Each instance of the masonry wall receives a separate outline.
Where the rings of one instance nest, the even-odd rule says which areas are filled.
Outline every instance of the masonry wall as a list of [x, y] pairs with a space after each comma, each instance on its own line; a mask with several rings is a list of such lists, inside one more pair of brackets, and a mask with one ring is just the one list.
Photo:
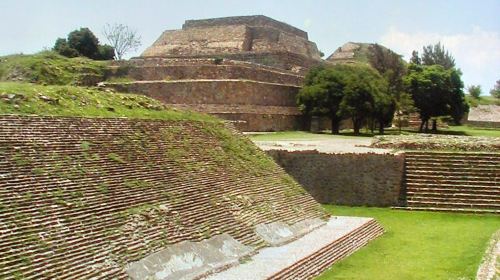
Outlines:
[[127, 264], [166, 247], [184, 241], [200, 241], [225, 232], [245, 245], [264, 246], [265, 242], [255, 232], [256, 224], [276, 222], [295, 223], [304, 219], [324, 216], [318, 205], [309, 194], [247, 138], [232, 133], [221, 123], [193, 121], [165, 121], [125, 119], [0, 116], [0, 263], [0, 279], [128, 279], [125, 270]]
[[127, 92], [140, 93], [159, 100], [167, 104], [231, 104], [235, 105], [242, 104], [262, 105], [267, 106], [296, 106], [295, 97], [300, 88], [296, 86], [292, 86], [251, 81], [231, 80], [187, 81], [162, 81], [142, 82], [119, 84], [108, 84], [112, 87], [121, 92]]
[[158, 80], [211, 79], [233, 79], [248, 80], [268, 82], [300, 86], [303, 81], [303, 76], [295, 75], [256, 67], [252, 67], [245, 65], [215, 65], [212, 61], [210, 64], [190, 65], [147, 66], [131, 67], [128, 71], [128, 76], [135, 80]]
[[404, 155], [382, 154], [326, 154], [315, 151], [307, 151], [293, 152], [272, 150], [268, 152], [285, 171], [297, 180], [318, 202], [354, 206], [391, 206], [398, 205], [403, 177], [404, 163]]

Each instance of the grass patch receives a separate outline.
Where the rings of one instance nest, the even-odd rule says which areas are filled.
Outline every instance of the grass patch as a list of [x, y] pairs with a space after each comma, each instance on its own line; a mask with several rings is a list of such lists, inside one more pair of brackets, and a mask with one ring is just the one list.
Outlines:
[[469, 95], [465, 95], [466, 102], [472, 107], [476, 107], [479, 105], [500, 105], [500, 99], [496, 98], [492, 96], [480, 96], [480, 98], [478, 99], [473, 98]]
[[335, 215], [374, 217], [385, 227], [386, 233], [346, 259], [336, 264], [317, 278], [322, 280], [327, 279], [368, 279], [372, 280], [381, 279], [385, 280], [390, 279], [475, 279], [476, 272], [491, 236], [500, 226], [500, 220], [498, 216], [492, 215], [479, 215], [444, 213], [400, 211], [383, 208], [347, 207], [327, 205], [323, 207], [329, 212]]
[[0, 57], [0, 81], [19, 81], [42, 84], [59, 85], [76, 85], [84, 83], [87, 77], [91, 77], [95, 80], [103, 81], [108, 74], [107, 63], [103, 61], [96, 61], [86, 58], [81, 57], [73, 58], [68, 58], [51, 51], [44, 51], [33, 55], [27, 55], [19, 54]]
[[71, 86], [46, 86], [26, 83], [4, 82], [0, 82], [0, 114], [55, 116], [88, 117], [104, 117], [108, 118], [117, 117], [121, 117], [141, 119], [186, 120], [217, 122], [221, 121], [216, 118], [208, 115], [186, 111], [165, 108], [161, 102], [142, 95], [113, 93], [102, 91], [97, 89]]
[[487, 128], [474, 127], [466, 125], [461, 125], [463, 126], [450, 126], [449, 129], [442, 129], [443, 133], [448, 134], [452, 134], [461, 135], [459, 134], [470, 136], [475, 136], [496, 137], [500, 137], [500, 129], [496, 129], [492, 128], [491, 129]]

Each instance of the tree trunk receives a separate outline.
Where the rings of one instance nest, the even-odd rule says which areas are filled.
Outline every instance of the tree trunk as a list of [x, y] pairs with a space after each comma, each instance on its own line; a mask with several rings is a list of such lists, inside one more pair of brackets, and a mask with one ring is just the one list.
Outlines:
[[421, 122], [419, 129], [419, 132], [422, 133], [423, 131], [424, 126], [425, 122], [426, 121], [422, 119]]
[[432, 132], [437, 132], [437, 121], [438, 120], [434, 119], [432, 121]]
[[341, 120], [338, 118], [336, 118], [332, 117], [331, 120], [331, 124], [332, 134], [339, 134], [340, 128], [340, 124]]
[[429, 125], [428, 118], [425, 122], [425, 133], [428, 133], [429, 129]]
[[384, 134], [384, 124], [381, 120], [379, 123], [379, 134]]
[[339, 118], [336, 114], [332, 114], [330, 117], [331, 121], [331, 128], [332, 134], [340, 134], [340, 128], [341, 118]]
[[360, 129], [360, 121], [356, 119], [353, 118], [352, 120], [353, 124], [353, 130], [355, 135], [359, 135]]

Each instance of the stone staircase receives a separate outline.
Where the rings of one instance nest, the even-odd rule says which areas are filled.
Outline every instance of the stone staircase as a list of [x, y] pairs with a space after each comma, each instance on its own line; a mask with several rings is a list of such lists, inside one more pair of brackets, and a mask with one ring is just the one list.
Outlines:
[[490, 153], [426, 152], [407, 152], [405, 159], [405, 176], [404, 187], [406, 192], [405, 209], [414, 210], [453, 211], [484, 213], [500, 213], [500, 154]]
[[347, 234], [324, 247], [320, 250], [299, 261], [268, 278], [273, 280], [294, 279], [312, 279], [327, 269], [335, 263], [347, 257], [371, 241], [384, 233], [384, 229], [373, 219], [348, 234]]

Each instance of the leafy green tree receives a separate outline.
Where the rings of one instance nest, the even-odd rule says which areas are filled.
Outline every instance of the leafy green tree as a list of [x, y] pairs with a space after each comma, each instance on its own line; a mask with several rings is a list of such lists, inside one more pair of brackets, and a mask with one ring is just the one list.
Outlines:
[[473, 98], [475, 99], [479, 99], [481, 94], [481, 86], [479, 85], [470, 85], [467, 89], [468, 94]]
[[68, 34], [68, 39], [58, 38], [55, 43], [53, 50], [64, 56], [69, 57], [84, 56], [92, 59], [99, 60], [109, 60], [114, 58], [114, 47], [107, 45], [100, 45], [98, 40], [96, 36], [87, 28], [80, 28], [79, 30], [75, 30]]
[[79, 54], [77, 50], [73, 48], [70, 47], [66, 39], [62, 38], [58, 38], [55, 43], [53, 50], [64, 56], [69, 57], [77, 57]]
[[[421, 120], [420, 131], [424, 130], [428, 131], [429, 120], [438, 116], [451, 115], [457, 122], [468, 108], [465, 102], [463, 91], [463, 84], [460, 78], [460, 71], [454, 69], [446, 69], [440, 65], [434, 65], [428, 66], [411, 64], [409, 68], [409, 74], [405, 77], [406, 91], [410, 93], [419, 112]], [[433, 119], [433, 130], [436, 130], [436, 126], [435, 119]]]
[[433, 45], [424, 46], [422, 55], [421, 60], [423, 65], [441, 65], [446, 69], [450, 69], [455, 67], [455, 60], [449, 52], [444, 49], [444, 48], [439, 41], [437, 44]]
[[[351, 118], [353, 125], [354, 134], [359, 134], [361, 128], [366, 120], [371, 117], [377, 120], [379, 124], [382, 133], [383, 127], [388, 121], [388, 116], [393, 114], [393, 109], [388, 108], [392, 101], [390, 97], [387, 93], [387, 85], [384, 79], [372, 67], [360, 65], [348, 66], [351, 68], [346, 80], [346, 84], [344, 90], [344, 96], [340, 104], [340, 114]], [[392, 114], [386, 113], [392, 109]]]
[[412, 57], [410, 59], [410, 63], [412, 63], [417, 65], [421, 65], [421, 59], [420, 59], [418, 51], [415, 51], [415, 49], [412, 53]]
[[498, 99], [500, 99], [500, 80], [497, 80], [495, 85], [494, 85], [493, 89], [490, 90], [490, 95]]
[[331, 120], [331, 128], [333, 134], [339, 134], [340, 123], [343, 118], [339, 113], [339, 107], [344, 93], [343, 92], [345, 85], [345, 72], [342, 71], [346, 67], [342, 65], [337, 65], [330, 68], [326, 68], [322, 66], [314, 68], [306, 75], [304, 88], [302, 88], [297, 96], [297, 101], [299, 107], [306, 117], [315, 116], [328, 116]]
[[77, 50], [80, 55], [85, 56], [89, 58], [95, 58], [98, 54], [98, 50], [99, 42], [96, 36], [91, 32], [89, 28], [80, 28], [79, 30], [75, 30], [68, 34], [68, 42], [69, 46]]
[[113, 60], [115, 57], [115, 51], [113, 47], [109, 45], [99, 45], [98, 48], [98, 53], [95, 57], [95, 59], [100, 60]]

